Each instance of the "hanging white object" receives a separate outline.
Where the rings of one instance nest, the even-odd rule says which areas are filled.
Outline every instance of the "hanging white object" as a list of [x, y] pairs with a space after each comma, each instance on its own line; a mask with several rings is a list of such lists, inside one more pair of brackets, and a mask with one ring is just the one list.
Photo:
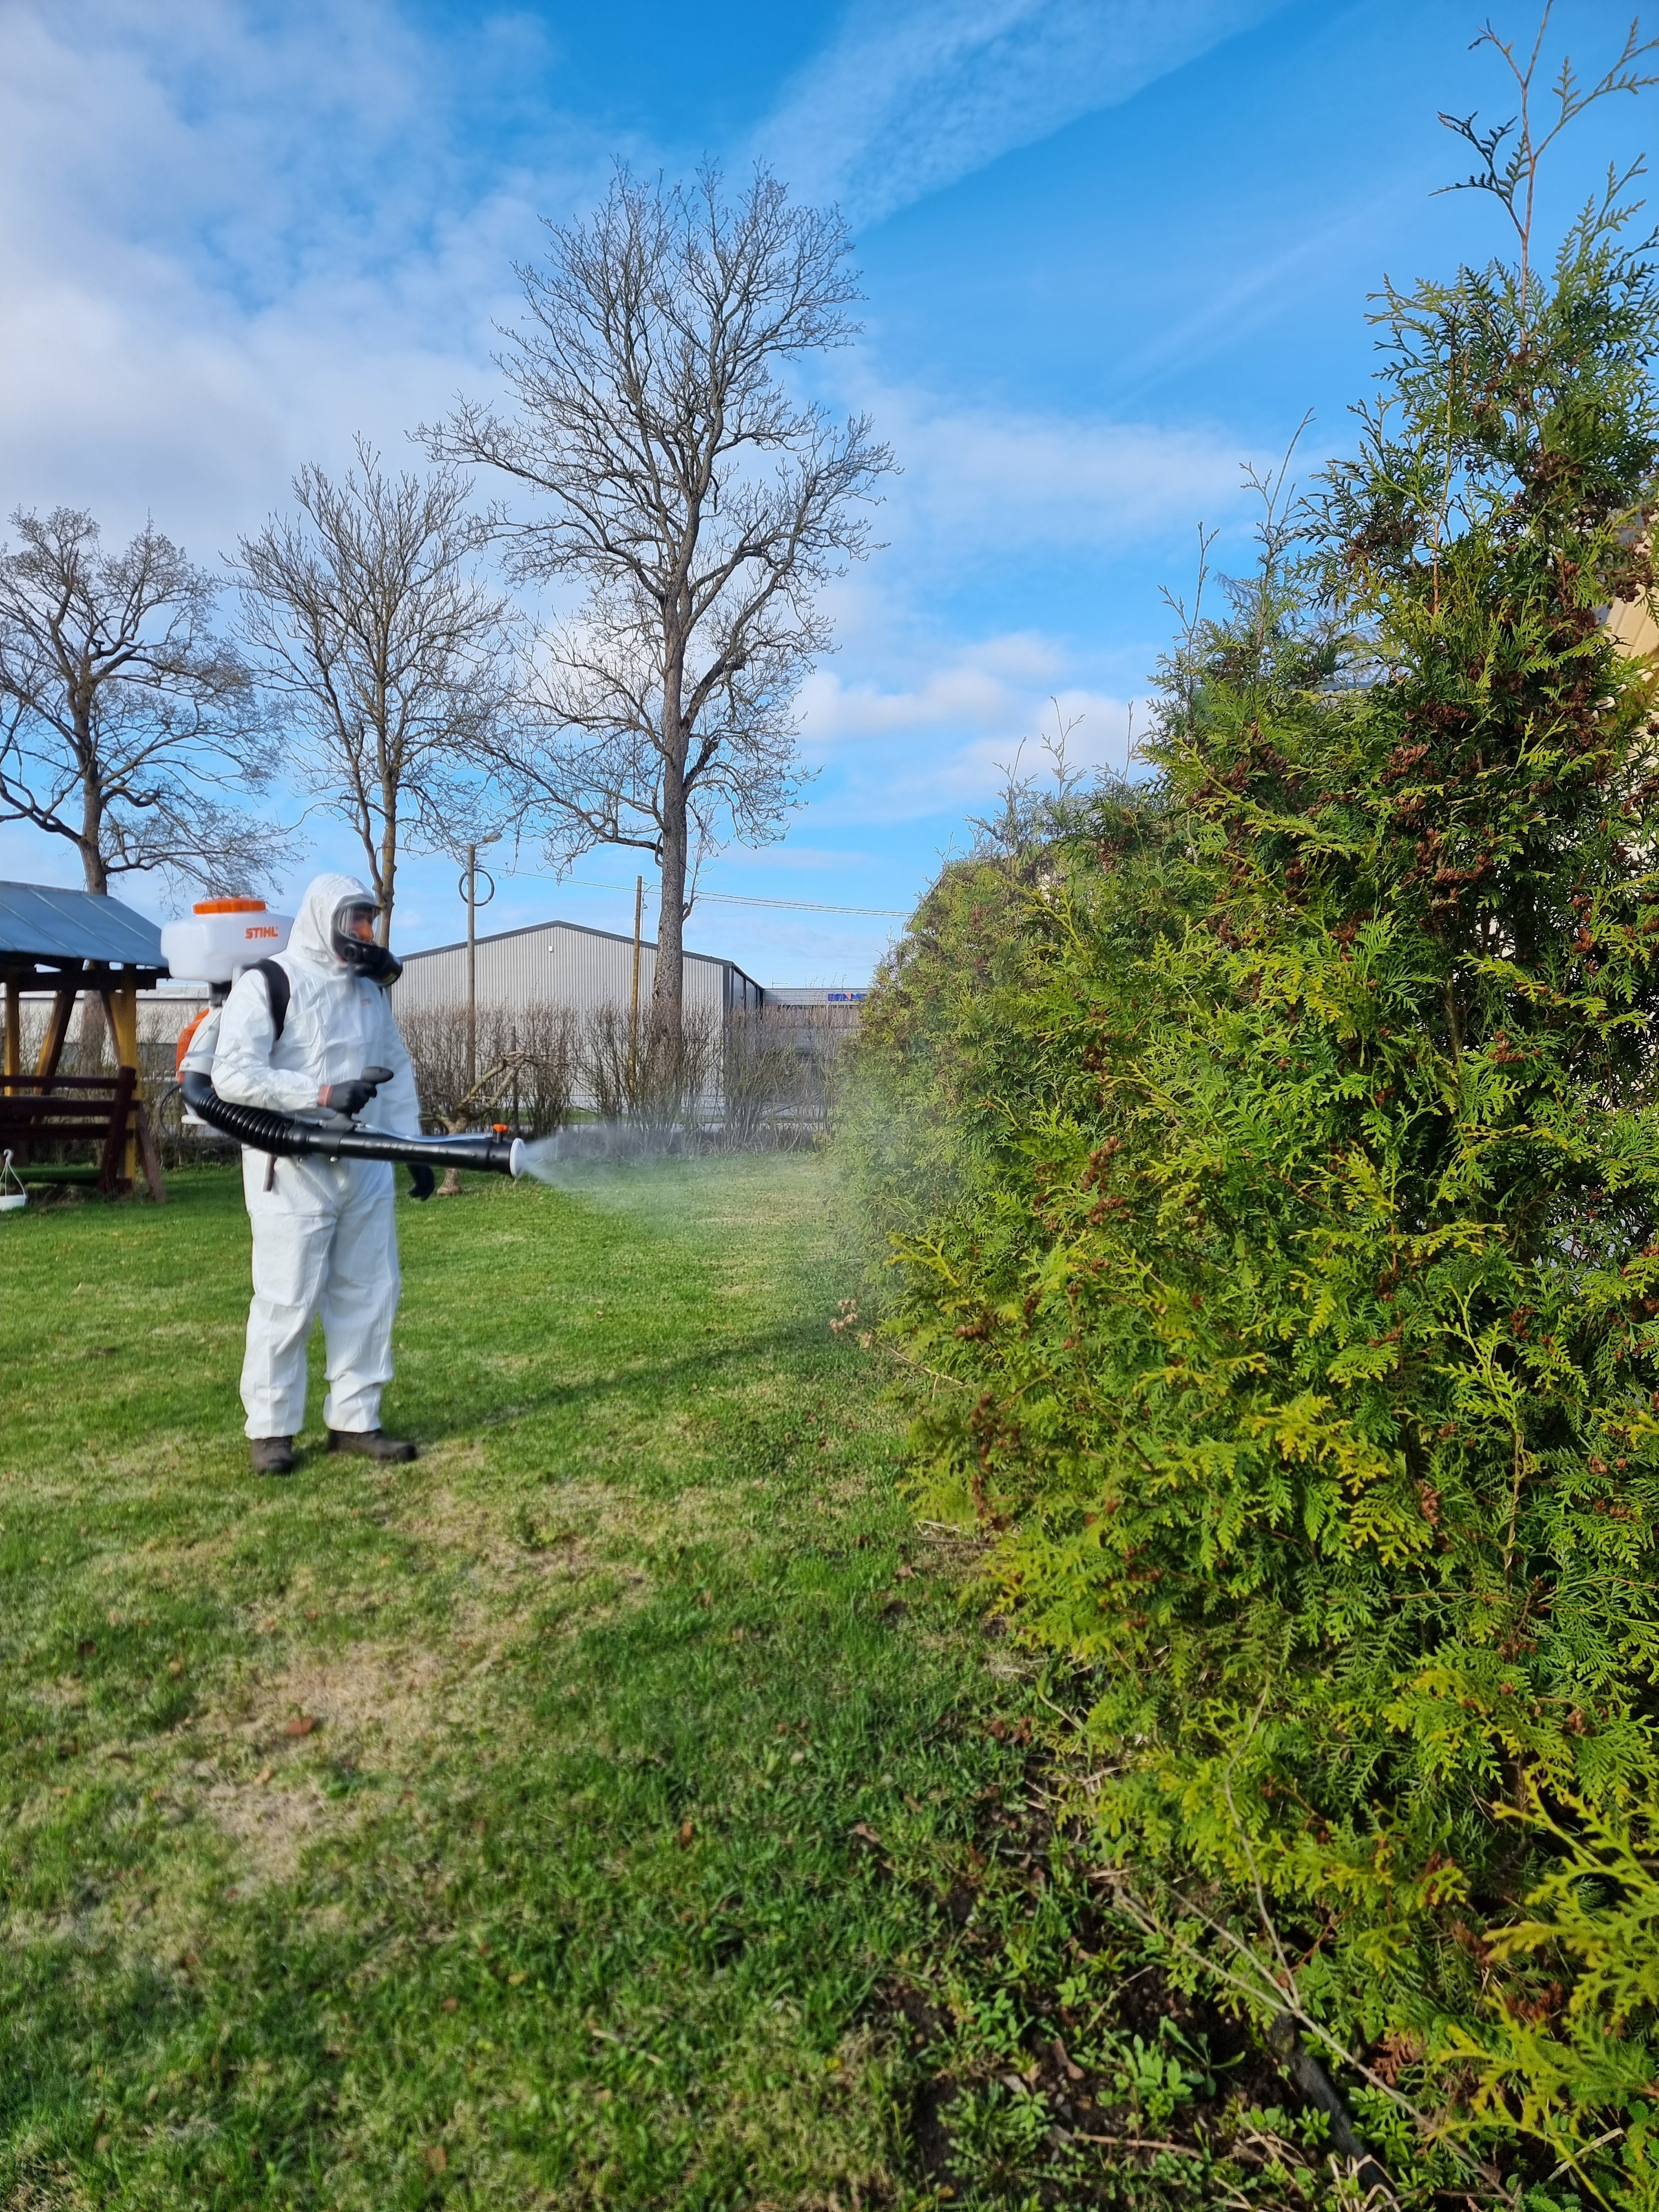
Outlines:
[[198, 902], [190, 915], [163, 925], [161, 933], [161, 950], [173, 979], [203, 981], [213, 986], [229, 984], [239, 971], [286, 949], [293, 918], [270, 911], [262, 899], [228, 898]]
[[27, 1194], [13, 1170], [11, 1151], [8, 1149], [0, 1153], [0, 1211], [21, 1210], [27, 1203]]

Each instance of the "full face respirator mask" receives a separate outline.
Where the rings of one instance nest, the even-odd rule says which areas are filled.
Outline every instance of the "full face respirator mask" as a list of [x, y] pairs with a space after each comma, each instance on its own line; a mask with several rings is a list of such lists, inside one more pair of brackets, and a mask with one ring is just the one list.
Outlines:
[[331, 950], [350, 972], [388, 988], [401, 973], [401, 964], [389, 950], [375, 941], [374, 923], [379, 908], [374, 903], [360, 900], [348, 900], [337, 908], [332, 921], [331, 936]]

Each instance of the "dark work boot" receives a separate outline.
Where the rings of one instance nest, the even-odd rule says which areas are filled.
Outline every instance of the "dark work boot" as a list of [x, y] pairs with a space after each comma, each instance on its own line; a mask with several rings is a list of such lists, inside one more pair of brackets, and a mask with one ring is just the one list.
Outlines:
[[257, 1474], [288, 1474], [295, 1469], [296, 1462], [292, 1437], [278, 1436], [251, 1439], [251, 1456], [252, 1470]]
[[327, 1450], [355, 1454], [381, 1462], [408, 1462], [417, 1456], [416, 1446], [412, 1441], [392, 1439], [380, 1429], [359, 1432], [346, 1432], [329, 1429]]

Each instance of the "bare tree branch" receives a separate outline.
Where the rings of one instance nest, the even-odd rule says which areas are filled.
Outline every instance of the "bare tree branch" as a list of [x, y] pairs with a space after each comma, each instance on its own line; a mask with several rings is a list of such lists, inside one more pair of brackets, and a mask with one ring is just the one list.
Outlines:
[[358, 836], [380, 909], [381, 941], [389, 936], [400, 852], [411, 843], [448, 850], [489, 834], [487, 781], [491, 757], [505, 749], [502, 723], [514, 693], [508, 609], [468, 565], [490, 538], [491, 520], [470, 511], [471, 481], [446, 465], [423, 477], [384, 474], [376, 453], [359, 440], [358, 468], [338, 484], [309, 465], [293, 479], [298, 515], [275, 519], [239, 546], [243, 634], [289, 726], [291, 771]]
[[76, 848], [88, 889], [104, 895], [116, 873], [161, 868], [213, 889], [234, 890], [264, 877], [276, 857], [281, 831], [247, 817], [235, 802], [240, 792], [268, 783], [272, 761], [246, 665], [210, 627], [218, 583], [149, 523], [118, 555], [102, 551], [98, 525], [88, 513], [60, 507], [44, 517], [21, 510], [11, 518], [21, 544], [0, 555], [0, 820], [24, 821]]
[[695, 890], [694, 856], [728, 835], [752, 842], [776, 835], [801, 786], [793, 702], [811, 664], [832, 642], [816, 600], [824, 581], [872, 549], [859, 509], [894, 464], [863, 416], [836, 425], [820, 408], [793, 400], [778, 379], [784, 363], [853, 339], [849, 240], [838, 214], [790, 206], [785, 187], [763, 169], [733, 204], [712, 169], [685, 187], [642, 182], [621, 168], [601, 209], [582, 225], [551, 228], [547, 264], [520, 269], [527, 313], [498, 360], [516, 404], [510, 417], [467, 402], [443, 425], [422, 432], [436, 458], [497, 470], [550, 501], [532, 520], [501, 526], [518, 580], [585, 586], [579, 611], [540, 638], [528, 690], [537, 734], [501, 761], [558, 866], [599, 843], [650, 849], [663, 871], [653, 1018], [677, 1032], [681, 1017], [683, 925]]

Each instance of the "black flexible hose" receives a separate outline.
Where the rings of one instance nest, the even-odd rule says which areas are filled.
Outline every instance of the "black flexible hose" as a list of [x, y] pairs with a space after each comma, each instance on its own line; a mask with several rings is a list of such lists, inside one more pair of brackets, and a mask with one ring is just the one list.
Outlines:
[[185, 1105], [200, 1119], [252, 1149], [278, 1157], [305, 1156], [361, 1158], [459, 1167], [514, 1176], [523, 1172], [524, 1147], [521, 1140], [489, 1136], [407, 1137], [353, 1125], [324, 1128], [272, 1110], [241, 1105], [220, 1097], [206, 1073], [185, 1070], [180, 1082]]

